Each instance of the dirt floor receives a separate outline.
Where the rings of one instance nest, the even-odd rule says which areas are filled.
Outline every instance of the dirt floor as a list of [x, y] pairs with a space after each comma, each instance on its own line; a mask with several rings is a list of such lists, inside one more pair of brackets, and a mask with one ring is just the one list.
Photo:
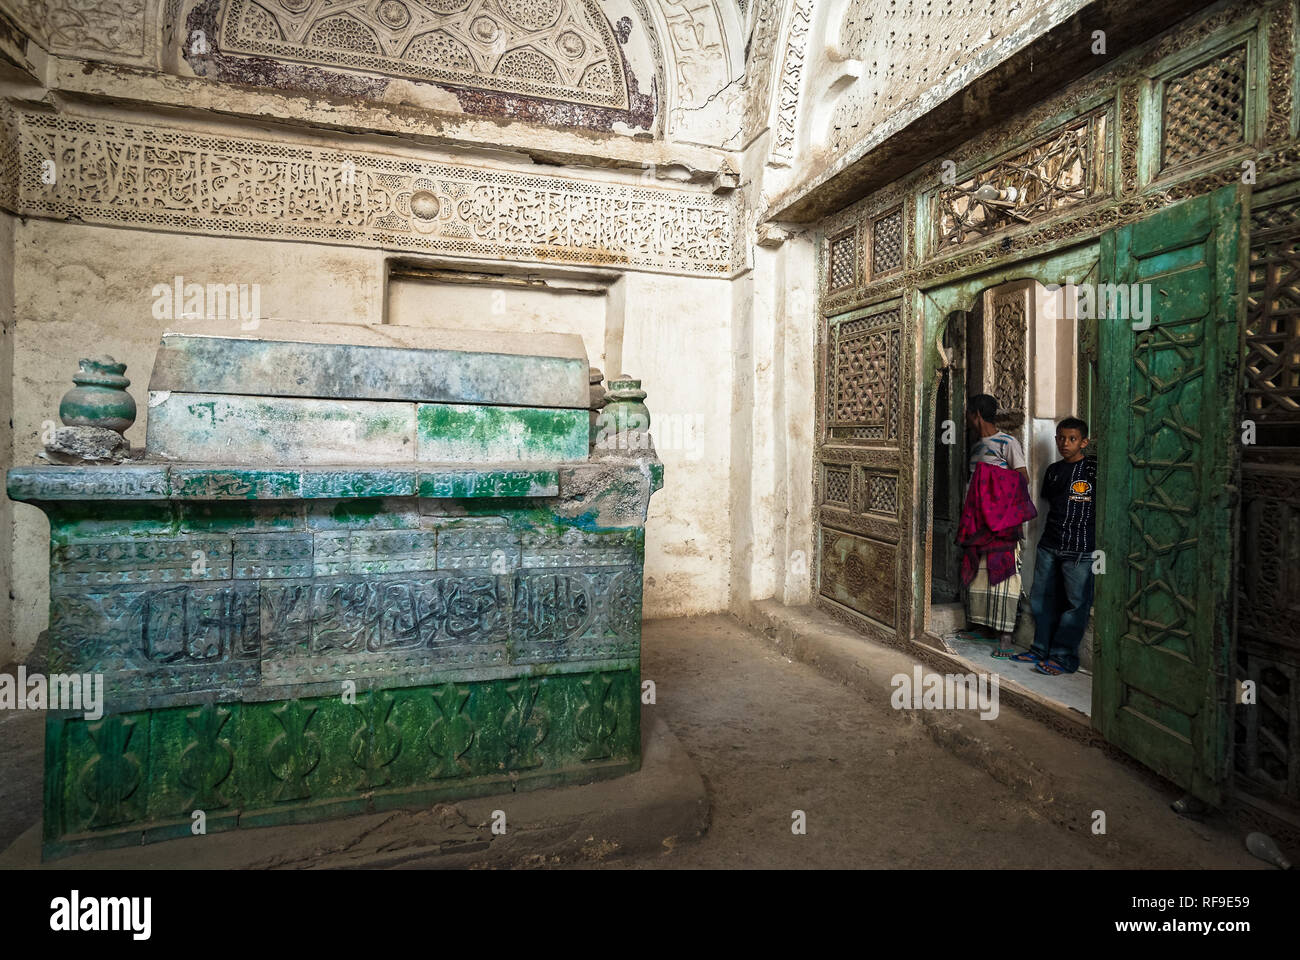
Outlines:
[[[1154, 833], [1159, 843], [1124, 843], [1115, 834], [1093, 835], [1088, 819], [1063, 822], [1059, 807], [1050, 815], [970, 761], [938, 744], [925, 728], [891, 708], [887, 694], [867, 694], [829, 679], [808, 665], [785, 658], [767, 641], [725, 616], [647, 622], [643, 632], [643, 678], [655, 681], [657, 703], [643, 709], [659, 712], [699, 770], [711, 801], [711, 826], [700, 840], [664, 840], [658, 853], [622, 857], [536, 857], [518, 865], [626, 869], [669, 868], [1255, 868], [1268, 869], [1244, 851], [1240, 836], [1222, 825], [1181, 820], [1167, 809], [1174, 795], [1138, 778], [1123, 779], [1122, 795], [1100, 801], [1117, 817], [1140, 817], [1147, 837]], [[39, 820], [42, 740], [40, 714], [0, 712], [0, 851]], [[806, 835], [792, 833], [794, 811], [804, 811]]]
[[[1151, 863], [1149, 848], [1129, 851], [1112, 837], [1093, 835], [1090, 820], [1070, 829], [1056, 824], [981, 770], [938, 745], [919, 725], [903, 722], [884, 697], [874, 700], [822, 676], [813, 667], [789, 660], [727, 616], [648, 622], [644, 629], [643, 678], [656, 681], [657, 706], [702, 773], [712, 803], [712, 825], [704, 839], [655, 855], [609, 862], [607, 868], [1167, 868], [1263, 867], [1229, 831], [1178, 819], [1168, 809], [1169, 797], [1153, 789], [1124, 803], [1169, 823], [1169, 855]], [[807, 835], [792, 834], [792, 811], [806, 813]]]

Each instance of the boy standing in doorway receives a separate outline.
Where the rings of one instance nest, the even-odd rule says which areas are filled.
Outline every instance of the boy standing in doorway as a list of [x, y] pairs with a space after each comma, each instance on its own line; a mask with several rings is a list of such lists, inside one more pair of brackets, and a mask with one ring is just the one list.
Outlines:
[[1044, 473], [1040, 495], [1049, 505], [1049, 514], [1037, 548], [1031, 606], [1035, 622], [1035, 638], [1030, 650], [1011, 659], [1035, 664], [1038, 672], [1053, 676], [1075, 672], [1079, 667], [1078, 649], [1089, 618], [1093, 595], [1094, 577], [1092, 569], [1095, 540], [1095, 494], [1097, 471], [1096, 457], [1084, 455], [1089, 442], [1087, 422], [1072, 416], [1059, 422], [1055, 440], [1062, 459], [1050, 465]]

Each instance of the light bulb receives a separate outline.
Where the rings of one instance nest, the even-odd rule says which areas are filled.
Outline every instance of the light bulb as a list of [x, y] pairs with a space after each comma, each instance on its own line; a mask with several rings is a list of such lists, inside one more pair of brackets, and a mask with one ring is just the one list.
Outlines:
[[1246, 839], [1246, 847], [1250, 853], [1260, 859], [1273, 864], [1284, 870], [1291, 869], [1291, 865], [1271, 838], [1263, 833], [1255, 832], [1248, 835]]

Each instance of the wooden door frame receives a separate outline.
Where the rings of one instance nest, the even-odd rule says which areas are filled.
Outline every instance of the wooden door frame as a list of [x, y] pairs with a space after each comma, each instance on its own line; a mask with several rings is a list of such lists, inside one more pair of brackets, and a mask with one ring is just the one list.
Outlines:
[[[922, 642], [928, 628], [931, 591], [932, 523], [932, 499], [934, 492], [933, 459], [928, 453], [935, 441], [936, 425], [934, 415], [941, 358], [938, 347], [947, 318], [955, 311], [970, 311], [985, 289], [1018, 280], [1035, 280], [1044, 285], [1059, 284], [1072, 278], [1075, 283], [1096, 282], [1100, 255], [1100, 239], [1093, 239], [1038, 256], [1005, 264], [964, 277], [947, 279], [913, 291], [913, 315], [919, 319], [916, 382], [918, 386], [919, 422], [913, 469], [917, 479], [912, 574], [914, 588], [911, 603], [916, 638]], [[1078, 332], [1081, 364], [1084, 351], [1085, 334], [1082, 324]], [[1084, 378], [1080, 378], [1080, 407], [1084, 406]]]

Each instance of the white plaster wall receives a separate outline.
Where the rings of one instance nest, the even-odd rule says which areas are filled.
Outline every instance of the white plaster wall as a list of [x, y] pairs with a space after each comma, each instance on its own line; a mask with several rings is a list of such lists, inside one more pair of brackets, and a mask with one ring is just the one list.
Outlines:
[[748, 563], [733, 564], [732, 606], [773, 597], [787, 604], [807, 603], [811, 596], [811, 566], [813, 537], [812, 492], [813, 471], [815, 310], [814, 245], [803, 236], [792, 238], [775, 249], [756, 248], [750, 316], [736, 327], [745, 330], [749, 351], [737, 350], [737, 406], [751, 410], [746, 422], [750, 443], [746, 451], [735, 450], [736, 468], [746, 456], [749, 482], [741, 485], [751, 514], [747, 519], [737, 518], [734, 543], [739, 550], [748, 549]]
[[747, 598], [755, 600], [771, 597], [776, 593], [777, 567], [784, 558], [778, 556], [778, 517], [777, 487], [784, 484], [784, 477], [778, 478], [776, 464], [784, 445], [785, 424], [779, 421], [775, 399], [783, 349], [780, 320], [784, 312], [784, 293], [780, 288], [780, 251], [757, 248], [755, 252], [752, 315], [749, 322], [752, 357], [750, 368], [753, 413], [751, 423], [749, 508], [752, 512], [750, 557]]
[[813, 498], [815, 422], [815, 365], [817, 325], [816, 266], [815, 244], [806, 234], [789, 239], [781, 248], [780, 269], [776, 281], [777, 289], [783, 292], [779, 317], [783, 345], [774, 401], [781, 445], [775, 468], [778, 476], [776, 491], [779, 512], [776, 521], [782, 535], [777, 545], [776, 598], [788, 605], [809, 603], [812, 596], [811, 573], [815, 532]]
[[651, 417], [650, 431], [665, 469], [664, 488], [651, 498], [646, 534], [644, 615], [647, 619], [727, 610], [734, 512], [745, 508], [732, 503], [728, 492], [731, 473], [731, 318], [733, 281], [628, 273], [624, 279], [625, 312], [621, 353], [622, 371], [641, 379]]
[[604, 289], [582, 292], [547, 286], [530, 287], [487, 283], [464, 283], [401, 277], [393, 277], [387, 291], [387, 323], [442, 329], [469, 329], [517, 333], [575, 333], [582, 337], [590, 365], [609, 373], [605, 365], [606, 317], [606, 293]]

